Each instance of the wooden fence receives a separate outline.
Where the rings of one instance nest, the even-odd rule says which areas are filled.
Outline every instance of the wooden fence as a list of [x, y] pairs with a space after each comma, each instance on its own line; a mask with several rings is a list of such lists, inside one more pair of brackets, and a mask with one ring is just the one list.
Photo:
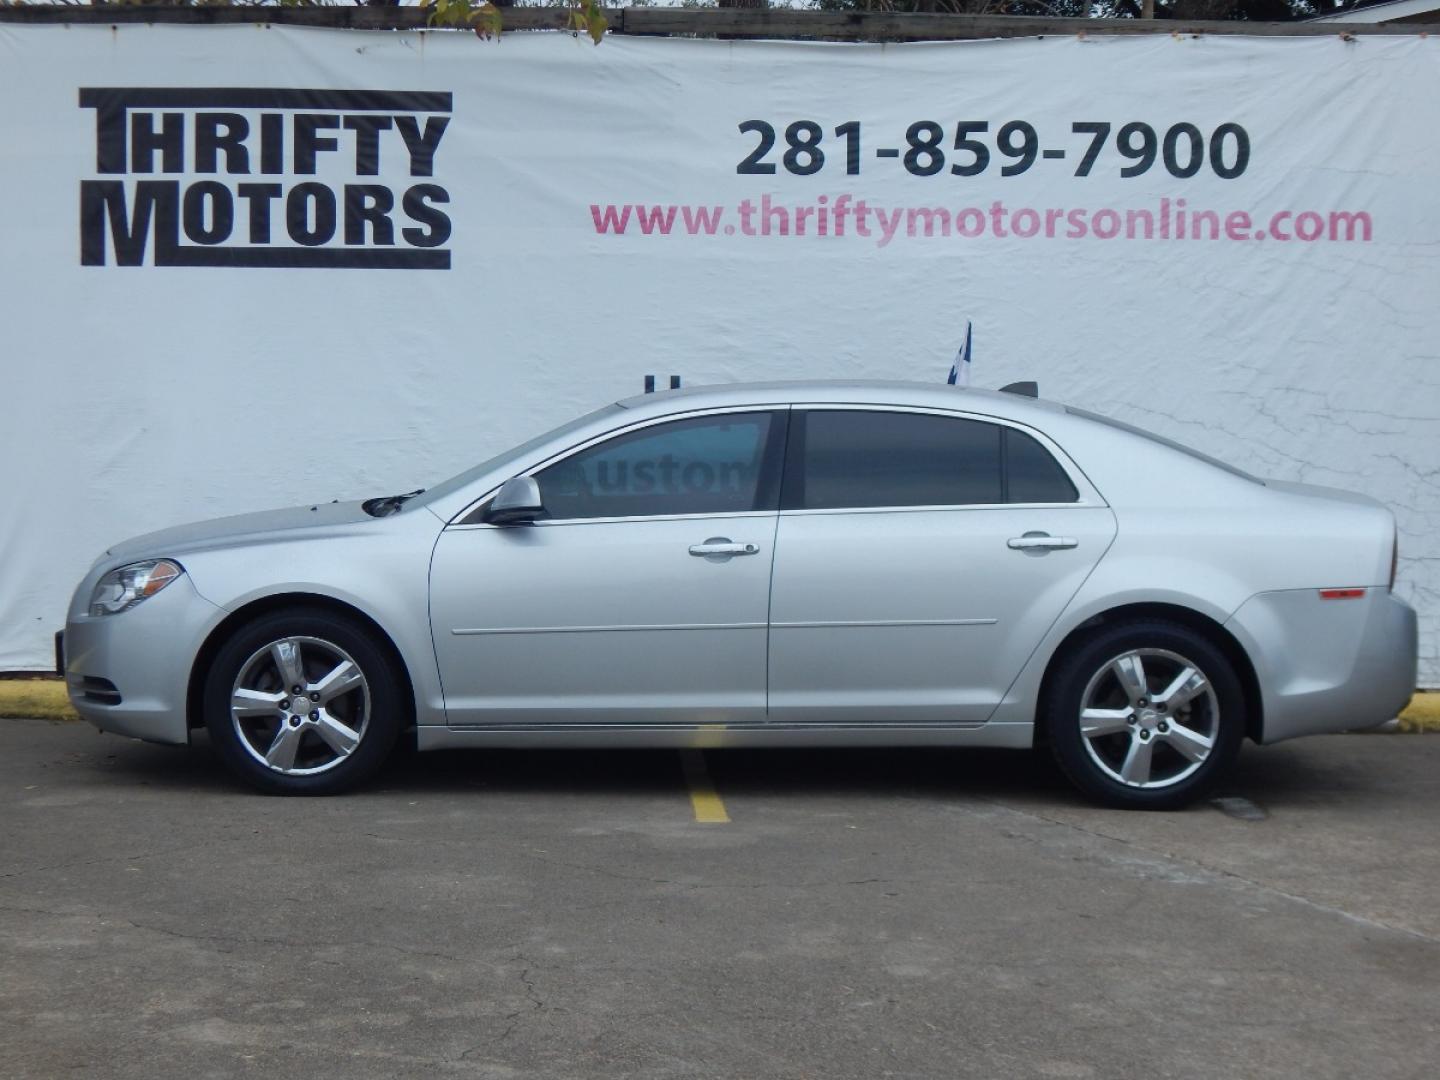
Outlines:
[[[1101, 34], [1257, 35], [1262, 36], [1410, 35], [1440, 32], [1440, 25], [1321, 22], [1259, 22], [1184, 20], [1097, 19], [877, 12], [832, 12], [786, 9], [699, 9], [642, 7], [607, 9], [610, 32], [631, 35], [870, 41], [916, 41]], [[110, 5], [100, 6], [36, 5], [0, 6], [0, 22], [36, 24], [78, 24], [173, 23], [203, 25], [266, 23], [353, 29], [428, 29], [427, 12], [417, 7], [259, 7]], [[565, 29], [568, 12], [564, 7], [503, 9], [506, 31]]]

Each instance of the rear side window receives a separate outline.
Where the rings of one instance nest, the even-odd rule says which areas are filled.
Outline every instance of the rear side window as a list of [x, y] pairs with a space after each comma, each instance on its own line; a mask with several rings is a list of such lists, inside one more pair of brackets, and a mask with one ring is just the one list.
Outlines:
[[781, 505], [790, 509], [834, 509], [900, 506], [943, 506], [1000, 504], [1008, 502], [1074, 502], [1078, 493], [1054, 458], [1035, 440], [1021, 432], [981, 421], [917, 413], [863, 410], [798, 410], [793, 418]]

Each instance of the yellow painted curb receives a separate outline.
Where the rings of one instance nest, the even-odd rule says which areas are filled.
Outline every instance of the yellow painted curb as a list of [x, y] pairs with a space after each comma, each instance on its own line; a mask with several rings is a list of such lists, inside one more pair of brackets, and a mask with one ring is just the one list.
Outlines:
[[79, 720], [78, 716], [69, 704], [64, 683], [57, 678], [19, 678], [15, 679], [0, 679], [0, 718], [35, 718], [57, 720]]
[[[35, 718], [57, 720], [78, 720], [78, 716], [70, 706], [63, 682], [56, 678], [30, 678], [0, 679], [0, 718]], [[1426, 732], [1440, 732], [1440, 691], [1422, 691], [1417, 693], [1399, 717], [1399, 731], [1411, 733]], [[723, 809], [719, 809], [696, 819], [703, 820], [722, 820]], [[708, 802], [709, 796], [705, 794], [706, 784], [702, 778], [699, 788], [702, 802]], [[703, 766], [696, 776], [704, 777]]]
[[1432, 691], [1416, 693], [1407, 708], [1399, 715], [1399, 730], [1403, 732], [1440, 732], [1440, 692]]

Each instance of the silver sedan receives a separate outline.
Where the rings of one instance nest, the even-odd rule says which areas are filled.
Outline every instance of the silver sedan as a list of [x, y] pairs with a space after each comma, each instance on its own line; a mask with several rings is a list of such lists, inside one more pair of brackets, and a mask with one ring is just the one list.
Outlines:
[[1112, 806], [1174, 808], [1213, 788], [1247, 737], [1257, 743], [1380, 724], [1402, 708], [1416, 683], [1416, 614], [1392, 594], [1397, 528], [1388, 509], [1359, 494], [1254, 478], [1160, 437], [1082, 411], [1011, 393], [900, 383], [745, 384], [648, 394], [602, 408], [424, 492], [247, 515], [161, 531], [111, 547], [81, 582], [68, 613], [61, 662], [76, 709], [104, 731], [182, 745], [202, 726], [229, 767], [260, 790], [284, 793], [339, 792], [369, 778], [403, 736], [424, 749], [445, 747], [1046, 746], [1081, 791]]

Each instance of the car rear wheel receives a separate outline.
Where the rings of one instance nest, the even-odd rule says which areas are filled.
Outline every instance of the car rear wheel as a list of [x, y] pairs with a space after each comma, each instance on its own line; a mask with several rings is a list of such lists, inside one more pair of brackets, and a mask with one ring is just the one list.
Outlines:
[[1244, 694], [1232, 664], [1211, 641], [1185, 626], [1160, 620], [1104, 626], [1059, 663], [1043, 713], [1053, 753], [1062, 770], [1085, 794], [1105, 804], [1125, 808], [1171, 809], [1190, 803], [1212, 789], [1236, 757], [1246, 726]]
[[328, 794], [350, 789], [375, 774], [392, 749], [400, 730], [403, 707], [393, 662], [366, 631], [350, 620], [325, 611], [299, 610], [265, 615], [239, 629], [219, 650], [208, 674], [205, 690], [205, 722], [224, 763], [243, 780], [266, 792], [286, 794]]

